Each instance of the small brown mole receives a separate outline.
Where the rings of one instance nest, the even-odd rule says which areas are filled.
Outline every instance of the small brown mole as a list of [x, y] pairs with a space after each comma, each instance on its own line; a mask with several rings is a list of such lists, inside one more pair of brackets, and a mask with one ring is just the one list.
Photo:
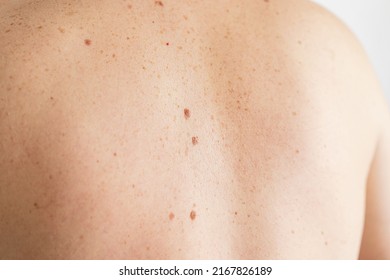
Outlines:
[[33, 204], [34, 208], [38, 209], [39, 207], [39, 206], [37, 202], [33, 202], [35, 203]]
[[93, 42], [89, 39], [85, 39], [84, 42], [86, 46], [90, 46], [92, 43]]
[[191, 220], [195, 220], [196, 218], [196, 213], [193, 209], [190, 213], [190, 218]]
[[199, 138], [197, 136], [193, 136], [195, 137], [192, 137], [192, 143], [193, 145], [197, 145], [199, 141]]
[[187, 107], [186, 109], [185, 107], [184, 112], [185, 119], [189, 119], [191, 117], [191, 113], [189, 109]]
[[171, 44], [168, 42], [166, 42], [166, 46], [169, 46]]
[[175, 217], [174, 213], [170, 212], [169, 215], [169, 220], [171, 220], [172, 221]]
[[155, 1], [155, 4], [160, 6], [163, 7], [164, 5], [162, 1]]

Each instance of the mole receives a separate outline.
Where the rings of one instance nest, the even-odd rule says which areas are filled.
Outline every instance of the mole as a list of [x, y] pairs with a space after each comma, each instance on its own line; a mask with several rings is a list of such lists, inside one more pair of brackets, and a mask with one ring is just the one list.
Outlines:
[[160, 6], [163, 7], [164, 5], [162, 1], [155, 1], [155, 4]]
[[85, 39], [84, 41], [85, 45], [90, 46], [92, 42], [90, 39]]
[[171, 44], [168, 42], [167, 41], [166, 46], [169, 46]]
[[193, 209], [190, 213], [190, 218], [191, 220], [195, 220], [196, 218], [196, 213]]
[[36, 202], [32, 205], [37, 209], [39, 208], [39, 206], [37, 202]]
[[189, 119], [191, 115], [191, 113], [189, 109], [187, 107], [186, 109], [185, 107], [184, 112], [185, 119]]
[[199, 141], [199, 138], [197, 136], [193, 136], [195, 137], [192, 137], [192, 143], [193, 145], [197, 145]]
[[175, 217], [174, 213], [170, 212], [169, 216], [169, 220], [171, 220], [172, 221]]

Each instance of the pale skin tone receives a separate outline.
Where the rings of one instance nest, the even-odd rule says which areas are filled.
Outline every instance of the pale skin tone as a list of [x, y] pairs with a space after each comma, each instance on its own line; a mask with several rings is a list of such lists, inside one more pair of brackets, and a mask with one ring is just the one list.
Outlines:
[[388, 108], [364, 51], [351, 33], [332, 15], [310, 2], [298, 1], [235, 1], [231, 0], [205, 1], [23, 1], [3, 1], [0, 7], [0, 259], [325, 259], [390, 258], [390, 136]]

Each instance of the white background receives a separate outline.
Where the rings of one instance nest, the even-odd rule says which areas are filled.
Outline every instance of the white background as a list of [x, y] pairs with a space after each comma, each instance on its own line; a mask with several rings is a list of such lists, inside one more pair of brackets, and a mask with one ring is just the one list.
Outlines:
[[378, 76], [389, 104], [390, 104], [390, 0], [312, 0], [325, 7], [342, 19], [356, 35], [365, 48]]

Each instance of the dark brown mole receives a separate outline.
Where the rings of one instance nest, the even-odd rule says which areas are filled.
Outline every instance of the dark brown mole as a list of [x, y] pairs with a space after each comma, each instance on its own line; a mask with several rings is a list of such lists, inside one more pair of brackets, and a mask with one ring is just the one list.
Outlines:
[[191, 220], [195, 220], [196, 218], [196, 213], [193, 209], [190, 213], [190, 218]]
[[172, 221], [175, 217], [174, 213], [170, 212], [169, 215], [169, 220], [171, 220]]
[[164, 5], [162, 1], [155, 1], [155, 4], [160, 6], [163, 7]]
[[85, 45], [90, 46], [92, 42], [90, 39], [85, 39], [84, 41]]
[[199, 138], [197, 136], [193, 136], [195, 137], [192, 137], [192, 143], [193, 145], [197, 145], [199, 141]]
[[166, 46], [169, 46], [171, 44], [168, 42], [167, 41]]
[[191, 113], [189, 109], [187, 107], [186, 109], [185, 107], [184, 112], [185, 119], [189, 119], [191, 115]]

